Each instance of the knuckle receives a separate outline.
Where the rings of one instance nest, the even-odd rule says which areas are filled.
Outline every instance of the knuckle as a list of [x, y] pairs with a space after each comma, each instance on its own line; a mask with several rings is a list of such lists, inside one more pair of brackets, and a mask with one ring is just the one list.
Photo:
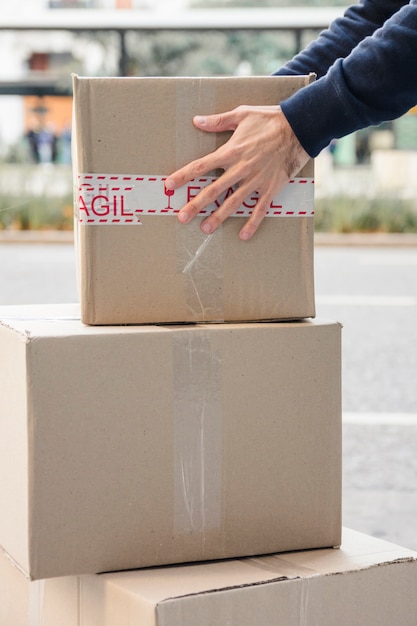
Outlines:
[[233, 211], [237, 210], [241, 205], [244, 198], [242, 199], [239, 194], [238, 195], [236, 192], [231, 195], [226, 202], [228, 210]]
[[230, 143], [227, 148], [228, 156], [229, 161], [234, 162], [238, 161], [241, 156], [241, 148], [236, 144]]
[[210, 216], [207, 221], [209, 222], [212, 229], [215, 229], [224, 221], [218, 211], [214, 211]]
[[205, 190], [205, 194], [208, 201], [213, 202], [220, 194], [218, 187], [215, 183], [211, 183], [213, 184], [208, 185]]
[[193, 216], [195, 216], [200, 212], [200, 208], [196, 201], [191, 201], [186, 205], [186, 209], [189, 214]]
[[258, 218], [262, 219], [266, 215], [268, 207], [268, 205], [264, 202], [257, 204], [254, 210], [254, 215]]
[[216, 114], [212, 116], [211, 117], [211, 122], [213, 129], [219, 128], [222, 127], [222, 126], [224, 122], [224, 116], [221, 114]]
[[256, 230], [264, 219], [266, 215], [267, 211], [267, 207], [262, 207], [259, 209], [255, 208], [255, 209], [252, 214], [252, 215], [248, 221], [248, 224]]
[[201, 160], [197, 160], [199, 161], [195, 161], [193, 168], [194, 173], [197, 177], [201, 176], [205, 174], [207, 170], [207, 167], [205, 161]]

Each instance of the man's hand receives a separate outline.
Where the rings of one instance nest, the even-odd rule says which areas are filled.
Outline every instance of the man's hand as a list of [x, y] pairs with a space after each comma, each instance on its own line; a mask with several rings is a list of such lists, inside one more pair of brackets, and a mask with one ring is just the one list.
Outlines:
[[202, 176], [213, 170], [224, 169], [223, 174], [203, 190], [182, 208], [178, 215], [180, 222], [187, 224], [203, 209], [220, 197], [223, 192], [236, 185], [236, 190], [226, 198], [221, 206], [201, 223], [201, 229], [208, 234], [212, 232], [254, 192], [258, 192], [259, 199], [251, 216], [244, 224], [239, 235], [240, 239], [247, 240], [251, 238], [259, 227], [274, 196], [294, 177], [310, 158], [298, 141], [279, 106], [240, 106], [233, 110], [222, 114], [206, 116], [196, 116], [193, 121], [196, 127], [207, 132], [234, 131], [230, 139], [215, 151], [186, 165], [169, 176], [166, 181], [166, 189], [175, 189], [194, 179]]

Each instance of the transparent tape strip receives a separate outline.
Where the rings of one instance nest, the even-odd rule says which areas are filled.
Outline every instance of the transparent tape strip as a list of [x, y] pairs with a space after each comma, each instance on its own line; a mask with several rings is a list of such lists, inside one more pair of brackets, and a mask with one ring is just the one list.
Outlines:
[[[140, 225], [142, 217], [146, 215], [171, 216], [177, 214], [182, 206], [193, 199], [202, 189], [217, 179], [213, 177], [204, 177], [196, 179], [175, 190], [167, 190], [165, 186], [166, 176], [157, 176], [94, 174], [85, 173], [79, 175], [76, 193], [75, 211], [80, 224]], [[314, 215], [314, 178], [293, 178], [271, 202], [265, 217], [305, 217]], [[250, 217], [258, 201], [258, 195], [255, 191], [232, 215], [232, 217]], [[234, 188], [230, 187], [218, 199], [198, 214], [203, 217], [215, 211], [227, 197], [233, 193]]]
[[210, 235], [203, 234], [197, 223], [191, 223], [186, 229], [178, 222], [176, 229], [177, 253], [177, 271], [183, 274], [184, 280], [184, 286], [188, 312], [188, 319], [199, 321], [211, 320], [220, 322], [224, 321], [224, 262], [222, 229], [218, 229]]
[[174, 532], [181, 534], [198, 533], [202, 534], [221, 527], [222, 517], [222, 431], [221, 362], [213, 350], [207, 331], [197, 328], [192, 331], [177, 332], [173, 349], [174, 385]]
[[46, 580], [41, 580], [39, 581], [33, 581], [29, 583], [29, 626], [42, 626], [44, 623], [44, 611], [45, 589]]

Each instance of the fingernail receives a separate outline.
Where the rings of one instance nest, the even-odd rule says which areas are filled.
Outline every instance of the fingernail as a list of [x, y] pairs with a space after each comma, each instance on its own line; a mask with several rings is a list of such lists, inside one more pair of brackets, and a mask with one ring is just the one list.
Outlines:
[[213, 229], [211, 225], [210, 224], [205, 222], [201, 225], [201, 229], [202, 229], [204, 233], [209, 234], [211, 233]]
[[194, 119], [195, 123], [200, 126], [204, 126], [206, 123], [206, 117], [204, 116], [195, 116]]
[[179, 221], [183, 223], [187, 223], [189, 219], [189, 217], [188, 213], [181, 211], [178, 215], [178, 217]]
[[240, 233], [240, 239], [243, 240], [248, 240], [250, 237], [250, 233], [245, 231]]
[[169, 190], [171, 190], [175, 189], [175, 184], [173, 180], [169, 178], [167, 178], [165, 182], [165, 188]]

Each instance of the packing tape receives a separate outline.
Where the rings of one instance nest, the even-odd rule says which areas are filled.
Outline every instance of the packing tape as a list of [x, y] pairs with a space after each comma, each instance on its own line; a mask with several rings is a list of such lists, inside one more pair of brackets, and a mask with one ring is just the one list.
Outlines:
[[185, 228], [179, 223], [176, 228], [177, 250], [177, 271], [183, 274], [185, 295], [188, 311], [188, 318], [197, 321], [211, 320], [224, 321], [224, 310], [223, 283], [224, 279], [223, 262], [223, 243], [222, 228], [209, 235], [203, 234], [197, 222]]
[[285, 558], [285, 554], [273, 554], [269, 555], [256, 557], [245, 557], [241, 560], [248, 566], [254, 567], [258, 570], [261, 569], [267, 572], [290, 579], [297, 578], [303, 576], [307, 578], [318, 575], [318, 571], [309, 567], [301, 565], [298, 562], [295, 564]]
[[43, 626], [44, 620], [44, 609], [45, 587], [45, 583], [44, 579], [39, 581], [33, 581], [29, 583], [29, 626]]
[[[217, 177], [204, 177], [196, 179], [173, 191], [165, 190], [165, 176], [118, 175], [85, 173], [79, 175], [75, 207], [75, 213], [79, 223], [85, 225], [142, 225], [141, 218], [146, 215], [173, 216], [203, 188], [215, 181]], [[271, 202], [265, 217], [312, 217], [314, 213], [313, 178], [294, 178], [284, 188]], [[258, 201], [258, 195], [255, 191], [230, 217], [250, 217]], [[233, 193], [233, 187], [223, 193], [220, 198], [199, 213], [203, 217], [215, 211], [226, 197]]]
[[208, 332], [197, 327], [193, 332], [187, 331], [175, 333], [173, 348], [174, 388], [173, 426], [174, 448], [174, 533], [185, 534], [197, 533], [202, 536], [207, 532], [220, 528], [222, 519], [222, 431], [221, 362], [212, 348]]
[[[176, 251], [177, 271], [181, 274], [188, 319], [198, 321], [212, 320], [224, 321], [224, 307], [223, 286], [224, 282], [223, 255], [223, 242], [222, 229], [209, 235], [203, 234], [200, 228], [201, 220], [216, 207], [212, 206], [204, 211], [197, 220], [193, 220], [186, 228], [176, 220]], [[197, 130], [191, 121], [194, 115], [203, 111], [217, 111], [216, 94], [212, 82], [197, 78], [190, 81], [181, 81], [176, 88], [176, 120], [190, 120], [187, 124], [175, 124], [176, 141], [175, 168], [192, 161], [199, 155], [207, 154], [216, 150], [219, 141], [224, 141], [224, 134], [206, 133]], [[160, 180], [165, 193], [170, 195], [168, 205], [173, 206], [176, 213], [204, 187], [214, 180], [217, 172], [210, 172], [211, 177], [207, 176], [194, 180], [174, 192], [165, 189], [165, 179]]]

